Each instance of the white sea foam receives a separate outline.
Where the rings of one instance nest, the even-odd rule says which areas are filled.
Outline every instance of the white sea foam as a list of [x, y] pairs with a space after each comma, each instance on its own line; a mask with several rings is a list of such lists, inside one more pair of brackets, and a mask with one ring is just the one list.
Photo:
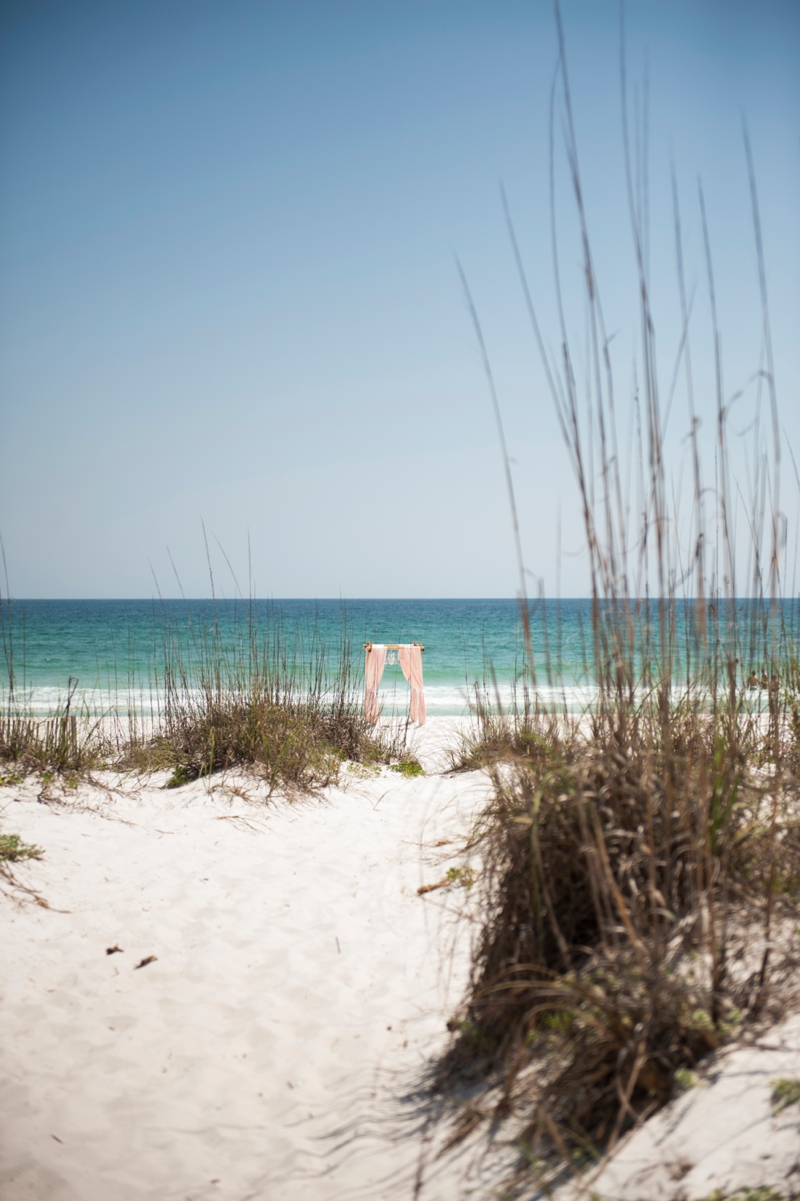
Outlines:
[[[431, 684], [424, 689], [428, 715], [459, 717], [474, 713], [478, 707], [493, 712], [512, 713], [525, 707], [526, 699], [521, 689], [507, 682], [478, 692], [463, 685]], [[139, 717], [158, 718], [166, 710], [166, 695], [163, 689], [120, 690], [96, 688], [77, 691], [72, 696], [69, 709], [73, 714], [89, 718]], [[599, 697], [596, 684], [541, 684], [528, 692], [526, 704], [561, 713], [579, 714], [592, 709]], [[8, 690], [0, 690], [0, 707], [3, 712], [18, 711], [40, 718], [63, 715], [68, 698], [67, 689], [51, 686], [37, 686], [9, 694]], [[407, 687], [393, 686], [379, 690], [380, 711], [386, 716], [401, 716], [408, 711], [410, 691]], [[745, 694], [746, 709], [757, 712], [767, 707], [767, 692], [752, 691]], [[672, 689], [672, 699], [679, 700], [685, 693], [684, 686]], [[187, 690], [186, 699], [200, 699], [200, 693]], [[641, 691], [637, 699], [644, 699]]]
[[[122, 690], [96, 688], [76, 691], [71, 697], [70, 710], [73, 714], [89, 717], [127, 716], [133, 714], [153, 717], [165, 711], [166, 695], [162, 689]], [[44, 685], [16, 690], [12, 697], [7, 690], [0, 691], [0, 705], [5, 712], [14, 709], [42, 718], [63, 715], [69, 696], [67, 689]], [[464, 685], [432, 684], [425, 687], [427, 712], [433, 716], [464, 716], [473, 711], [476, 704], [476, 692]], [[578, 713], [591, 706], [597, 695], [596, 688], [588, 685], [540, 686], [535, 694], [539, 704]], [[509, 712], [522, 703], [523, 698], [520, 690], [510, 683], [501, 683], [496, 687], [481, 693], [481, 700], [490, 710]], [[382, 712], [388, 716], [402, 715], [409, 705], [410, 689], [403, 687], [380, 689], [379, 696]]]

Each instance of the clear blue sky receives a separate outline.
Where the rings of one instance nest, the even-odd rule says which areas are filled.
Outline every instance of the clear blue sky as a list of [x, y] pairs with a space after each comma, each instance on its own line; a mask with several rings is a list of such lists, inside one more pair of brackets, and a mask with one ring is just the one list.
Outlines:
[[[574, 489], [528, 327], [505, 233], [497, 183], [505, 181], [549, 342], [555, 343], [548, 209], [548, 98], [556, 60], [555, 26], [550, 2], [332, 2], [6, 0], [0, 11], [0, 238], [0, 519], [13, 595], [49, 597], [149, 596], [154, 572], [165, 595], [176, 594], [168, 546], [189, 596], [209, 593], [200, 518], [246, 579], [249, 533], [254, 584], [262, 596], [513, 596], [516, 576], [501, 464], [489, 401], [453, 260], [457, 253], [469, 276], [495, 368], [517, 484], [526, 561], [553, 592], [561, 514], [563, 595], [582, 594], [586, 583]], [[800, 449], [800, 6], [796, 0], [629, 0], [626, 18], [631, 89], [649, 63], [653, 283], [664, 386], [671, 376], [678, 331], [669, 174], [674, 159], [683, 204], [689, 283], [698, 282], [691, 332], [701, 411], [712, 419], [708, 317], [696, 196], [702, 175], [715, 258], [727, 394], [745, 385], [759, 363], [760, 315], [741, 119], [749, 123], [760, 192], [780, 405], [788, 438]], [[624, 189], [619, 92], [619, 7], [613, 0], [564, 0], [563, 11], [590, 226], [623, 393], [628, 394], [638, 344], [633, 262]], [[575, 329], [582, 330], [578, 248], [565, 215], [562, 263]], [[679, 392], [671, 425], [677, 450], [687, 421]], [[787, 472], [783, 500], [792, 520], [799, 493]], [[735, 409], [743, 429], [752, 409], [750, 388]], [[569, 209], [562, 162], [557, 203]]]

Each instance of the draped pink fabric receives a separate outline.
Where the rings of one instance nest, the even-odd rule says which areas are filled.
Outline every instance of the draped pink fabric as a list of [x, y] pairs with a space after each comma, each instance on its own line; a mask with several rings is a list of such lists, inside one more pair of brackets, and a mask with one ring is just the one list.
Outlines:
[[422, 650], [419, 646], [411, 645], [399, 647], [398, 656], [404, 676], [411, 686], [410, 718], [420, 726], [426, 723], [426, 707], [423, 687]]
[[379, 717], [379, 708], [377, 698], [377, 690], [383, 674], [386, 656], [386, 647], [381, 644], [373, 644], [371, 648], [367, 650], [365, 664], [365, 702], [364, 709], [366, 720], [373, 724], [377, 724]]

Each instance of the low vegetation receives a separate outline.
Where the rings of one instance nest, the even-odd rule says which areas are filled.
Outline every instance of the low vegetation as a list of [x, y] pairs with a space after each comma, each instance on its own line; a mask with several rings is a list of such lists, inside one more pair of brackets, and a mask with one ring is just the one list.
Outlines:
[[42, 849], [34, 845], [24, 843], [18, 835], [6, 835], [0, 834], [0, 863], [13, 863], [29, 859], [38, 859], [42, 857], [43, 853]]
[[280, 788], [306, 792], [335, 782], [345, 761], [375, 768], [385, 764], [411, 777], [423, 769], [406, 751], [400, 736], [366, 722], [346, 643], [340, 647], [338, 661], [330, 666], [326, 650], [312, 629], [308, 643], [296, 632], [288, 636], [279, 623], [260, 631], [245, 620], [236, 628], [222, 632], [219, 623], [199, 638], [188, 624], [176, 629], [165, 618], [161, 632], [162, 652], [155, 693], [160, 699], [160, 711], [155, 718], [145, 718], [132, 706], [127, 719], [97, 719], [77, 711], [72, 684], [62, 712], [45, 720], [35, 716], [11, 698], [0, 715], [0, 766], [15, 780], [30, 772], [72, 783], [96, 768], [168, 773], [166, 787], [177, 787], [224, 770], [242, 768], [260, 775], [271, 791]]
[[132, 740], [124, 747], [119, 766], [144, 770], [169, 770], [168, 787], [177, 787], [222, 770], [241, 767], [257, 772], [268, 783], [270, 791], [283, 785], [304, 791], [335, 782], [346, 760], [368, 765], [389, 762], [395, 749], [365, 722], [355, 703], [349, 706], [330, 706], [304, 698], [275, 698], [256, 686], [241, 688], [223, 686], [216, 690], [185, 696], [183, 703], [170, 703], [165, 719], [153, 737]]
[[67, 698], [61, 713], [44, 720], [28, 712], [24, 705], [15, 701], [13, 688], [9, 689], [9, 698], [0, 709], [0, 762], [7, 774], [14, 778], [33, 772], [53, 772], [72, 775], [81, 774], [94, 767], [101, 766], [113, 752], [113, 744], [101, 734], [100, 723], [77, 711], [74, 702], [75, 689], [71, 680]]
[[792, 1078], [779, 1078], [773, 1082], [772, 1100], [775, 1111], [779, 1113], [784, 1109], [800, 1102], [800, 1080]]
[[146, 737], [133, 730], [119, 762], [127, 767], [170, 770], [169, 787], [175, 787], [222, 770], [243, 766], [260, 774], [271, 790], [280, 787], [306, 791], [335, 782], [345, 761], [369, 766], [398, 762], [403, 770], [415, 768], [399, 741], [383, 727], [374, 727], [364, 720], [362, 694], [354, 676], [349, 646], [344, 636], [334, 663], [315, 629], [287, 633], [277, 619], [272, 627], [261, 631], [247, 622], [224, 639], [217, 626], [200, 642], [194, 637], [190, 647], [181, 644], [179, 631], [165, 630], [162, 690], [164, 710], [157, 728]]

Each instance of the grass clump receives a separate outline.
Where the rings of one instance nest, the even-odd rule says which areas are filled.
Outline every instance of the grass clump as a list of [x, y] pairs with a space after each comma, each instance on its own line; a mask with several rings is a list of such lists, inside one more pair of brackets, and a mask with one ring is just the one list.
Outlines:
[[123, 760], [141, 768], [171, 768], [167, 787], [175, 788], [226, 769], [244, 767], [257, 770], [272, 789], [285, 784], [303, 790], [335, 783], [345, 760], [368, 764], [390, 757], [390, 747], [383, 747], [354, 705], [350, 712], [333, 712], [310, 705], [305, 699], [281, 703], [251, 688], [244, 692], [224, 687], [211, 694], [184, 698], [184, 703], [171, 706], [161, 732], [153, 740], [128, 747]]
[[8, 783], [19, 782], [24, 775], [34, 772], [78, 776], [104, 763], [113, 749], [109, 741], [102, 736], [99, 723], [90, 719], [88, 715], [76, 712], [74, 702], [77, 681], [70, 680], [66, 699], [61, 711], [49, 718], [39, 718], [27, 712], [24, 705], [16, 703], [13, 687], [13, 675], [10, 675], [9, 699], [0, 711], [0, 764], [13, 769], [3, 777]]
[[0, 883], [0, 891], [9, 892], [3, 885], [8, 885], [13, 895], [27, 896], [47, 908], [47, 903], [32, 890], [18, 880], [11, 867], [22, 862], [41, 859], [44, 854], [43, 849], [35, 845], [23, 842], [19, 835], [0, 834]]
[[[470, 1100], [456, 1105], [450, 1147], [483, 1123], [494, 1131], [499, 1120], [520, 1150], [520, 1172], [507, 1183], [515, 1196], [535, 1182], [545, 1190], [613, 1150], [621, 1135], [655, 1111], [689, 1080], [699, 1062], [747, 1023], [775, 1016], [795, 992], [785, 984], [793, 964], [787, 931], [796, 927], [800, 892], [800, 691], [796, 605], [782, 597], [787, 539], [779, 502], [781, 449], [756, 189], [747, 145], [759, 274], [762, 343], [747, 481], [749, 509], [736, 530], [735, 507], [746, 493], [732, 484], [728, 405], [724, 398], [710, 239], [700, 198], [712, 340], [713, 483], [704, 478], [689, 340], [678, 200], [675, 192], [675, 240], [682, 328], [667, 408], [682, 376], [689, 420], [681, 473], [668, 470], [667, 416], [660, 392], [647, 248], [646, 162], [631, 159], [622, 67], [625, 165], [636, 274], [641, 355], [634, 363], [629, 432], [630, 462], [624, 464], [617, 409], [620, 399], [587, 226], [560, 17], [556, 8], [560, 52], [553, 112], [559, 106], [585, 286], [579, 323], [586, 336], [577, 351], [571, 342], [553, 232], [559, 351], [551, 354], [542, 335], [510, 217], [509, 232], [540, 357], [572, 466], [583, 521], [592, 606], [591, 627], [583, 632], [583, 662], [595, 699], [580, 716], [540, 698], [539, 677], [560, 686], [545, 618], [544, 653], [534, 657], [519, 540], [521, 618], [527, 645], [523, 703], [500, 715], [478, 704], [479, 735], [463, 750], [460, 765], [489, 770], [495, 797], [475, 830], [471, 851], [482, 866], [477, 882], [480, 922], [470, 985], [435, 1083], [445, 1093], [468, 1080]], [[474, 304], [467, 294], [494, 404], [497, 396]], [[740, 600], [736, 563], [748, 564]], [[517, 521], [510, 469], [505, 462], [515, 530]], [[635, 146], [647, 145], [646, 131], [637, 127]]]
[[34, 845], [24, 843], [18, 835], [6, 835], [0, 834], [0, 862], [17, 862], [28, 859], [40, 859], [44, 853], [42, 849]]
[[517, 695], [510, 713], [499, 713], [493, 708], [491, 694], [486, 690], [475, 689], [473, 708], [478, 718], [479, 727], [477, 735], [466, 736], [455, 750], [452, 757], [453, 771], [467, 771], [493, 767], [502, 761], [523, 760], [528, 763], [548, 761], [553, 740], [563, 745], [568, 735], [569, 724], [562, 720], [558, 721], [537, 710], [528, 682], [524, 680], [521, 696]]
[[421, 776], [425, 774], [423, 767], [415, 758], [408, 758], [396, 763], [389, 764], [391, 770], [400, 774], [405, 778], [413, 778]]
[[[588, 1148], [612, 1148], [622, 1132], [684, 1087], [702, 1058], [732, 1036], [743, 1016], [763, 1012], [768, 1003], [769, 935], [783, 916], [796, 913], [800, 836], [792, 803], [774, 804], [775, 774], [763, 778], [747, 768], [760, 743], [757, 728], [745, 717], [655, 706], [600, 714], [585, 737], [537, 743], [533, 758], [507, 759], [491, 768], [496, 796], [472, 847], [481, 855], [484, 923], [463, 1020], [481, 1032], [480, 1065], [497, 1115], [516, 1113], [520, 1143], [533, 1154], [580, 1157]], [[475, 1070], [476, 1040], [457, 1036], [441, 1068], [444, 1082]], [[746, 943], [763, 948], [747, 963]]]
[[476, 878], [474, 870], [468, 867], [452, 867], [447, 870], [446, 877], [449, 884], [457, 885], [468, 889], [472, 888]]
[[789, 1106], [800, 1102], [800, 1080], [791, 1078], [780, 1078], [773, 1081], [772, 1101], [776, 1114]]
[[0, 623], [9, 685], [0, 711], [0, 766], [7, 768], [5, 781], [20, 780], [28, 773], [39, 772], [45, 785], [54, 781], [71, 788], [92, 768], [167, 772], [166, 788], [176, 788], [221, 771], [238, 768], [256, 773], [266, 781], [270, 792], [279, 787], [307, 791], [335, 783], [345, 762], [359, 765], [366, 773], [391, 763], [404, 775], [417, 775], [423, 769], [407, 752], [398, 731], [366, 722], [363, 712], [363, 692], [355, 672], [344, 626], [340, 645], [331, 651], [322, 641], [315, 626], [286, 631], [279, 614], [269, 610], [266, 623], [259, 628], [252, 613], [240, 607], [220, 615], [214, 599], [211, 626], [195, 629], [187, 609], [187, 621], [172, 621], [164, 608], [160, 625], [156, 616], [149, 713], [132, 693], [126, 718], [113, 713], [94, 719], [75, 702], [78, 681], [70, 679], [66, 701], [58, 713], [43, 719], [27, 709], [16, 687], [10, 603], [0, 604]]
[[254, 771], [266, 781], [270, 792], [279, 787], [307, 792], [336, 782], [346, 761], [368, 770], [398, 759], [397, 769], [414, 774], [415, 766], [390, 731], [370, 725], [364, 717], [361, 692], [354, 677], [346, 637], [333, 664], [314, 629], [288, 636], [279, 621], [261, 631], [249, 620], [224, 637], [218, 622], [202, 639], [192, 634], [190, 647], [181, 643], [179, 631], [164, 628], [162, 689], [165, 707], [156, 729], [148, 736], [131, 736], [124, 748], [119, 764], [141, 770], [168, 770], [167, 787], [173, 788], [237, 767]]

